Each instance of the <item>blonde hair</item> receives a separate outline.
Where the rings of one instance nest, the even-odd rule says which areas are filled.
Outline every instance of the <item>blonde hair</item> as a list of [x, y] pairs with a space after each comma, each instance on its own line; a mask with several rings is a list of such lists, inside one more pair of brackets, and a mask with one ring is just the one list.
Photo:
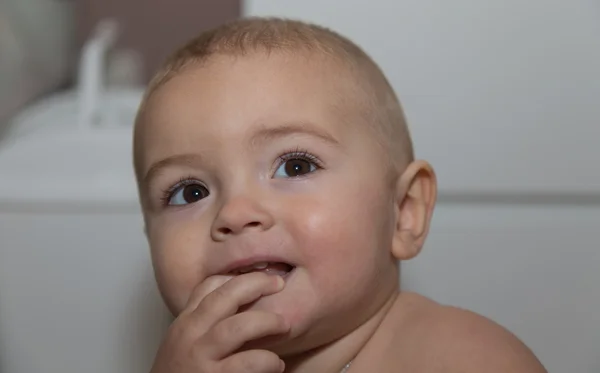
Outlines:
[[[391, 86], [378, 66], [360, 47], [345, 37], [329, 29], [316, 25], [290, 19], [253, 17], [240, 19], [220, 26], [204, 32], [184, 45], [169, 57], [150, 82], [136, 118], [136, 133], [149, 98], [163, 85], [190, 65], [201, 65], [207, 62], [211, 56], [224, 55], [236, 57], [258, 52], [269, 53], [301, 53], [310, 54], [315, 53], [332, 59], [347, 67], [360, 82], [359, 86], [364, 92], [370, 108], [367, 116], [375, 125], [380, 143], [385, 146], [391, 162], [398, 167], [402, 167], [414, 159], [413, 146], [401, 106]], [[138, 153], [139, 143], [134, 136], [134, 159]]]

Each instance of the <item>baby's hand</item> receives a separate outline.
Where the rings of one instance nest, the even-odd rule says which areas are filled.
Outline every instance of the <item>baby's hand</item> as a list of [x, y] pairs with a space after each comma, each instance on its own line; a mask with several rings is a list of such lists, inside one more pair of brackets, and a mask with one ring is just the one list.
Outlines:
[[274, 294], [282, 290], [285, 284], [281, 277], [256, 272], [237, 276], [232, 279], [222, 276], [206, 281], [195, 289], [185, 309], [172, 324], [157, 354], [151, 373], [279, 373], [284, 371], [283, 361], [274, 353], [266, 350], [251, 350], [234, 353], [246, 342], [271, 335], [287, 333], [289, 327], [280, 315], [263, 311], [249, 311], [237, 313], [238, 308], [254, 301], [263, 296]]

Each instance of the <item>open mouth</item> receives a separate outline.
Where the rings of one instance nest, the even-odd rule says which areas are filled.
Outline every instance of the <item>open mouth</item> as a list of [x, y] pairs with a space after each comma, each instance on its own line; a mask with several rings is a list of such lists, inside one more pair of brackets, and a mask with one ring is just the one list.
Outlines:
[[276, 275], [284, 277], [288, 276], [294, 269], [295, 267], [287, 263], [281, 262], [261, 262], [246, 266], [237, 268], [229, 272], [230, 275], [239, 275], [247, 273], [256, 272], [263, 272], [269, 275]]

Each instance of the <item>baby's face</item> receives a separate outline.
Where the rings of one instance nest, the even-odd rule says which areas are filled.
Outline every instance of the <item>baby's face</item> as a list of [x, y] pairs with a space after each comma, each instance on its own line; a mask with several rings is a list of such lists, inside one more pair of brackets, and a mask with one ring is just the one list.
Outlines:
[[236, 272], [236, 266], [258, 262], [279, 262], [271, 268], [272, 273], [285, 274], [286, 286], [282, 292], [261, 299], [251, 307], [281, 313], [292, 324], [292, 338], [299, 337], [307, 346], [325, 338], [333, 339], [365, 320], [390, 296], [397, 283], [396, 265], [389, 248], [395, 224], [393, 187], [386, 177], [388, 169], [370, 129], [362, 122], [352, 93], [355, 83], [331, 62], [273, 54], [269, 57], [257, 54], [235, 59], [227, 57], [213, 58], [208, 66], [188, 68], [153, 94], [143, 120], [140, 161], [141, 189], [144, 201], [148, 234], [159, 287], [170, 309], [176, 314], [181, 311], [194, 287], [212, 277]]

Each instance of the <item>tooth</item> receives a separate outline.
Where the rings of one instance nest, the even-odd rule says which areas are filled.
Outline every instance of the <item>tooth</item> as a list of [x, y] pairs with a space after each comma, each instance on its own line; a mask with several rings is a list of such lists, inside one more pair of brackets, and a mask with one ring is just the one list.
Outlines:
[[241, 274], [247, 273], [252, 271], [255, 270], [261, 270], [265, 269], [269, 266], [269, 262], [260, 262], [253, 265], [248, 266], [240, 268], [236, 270], [236, 273]]

